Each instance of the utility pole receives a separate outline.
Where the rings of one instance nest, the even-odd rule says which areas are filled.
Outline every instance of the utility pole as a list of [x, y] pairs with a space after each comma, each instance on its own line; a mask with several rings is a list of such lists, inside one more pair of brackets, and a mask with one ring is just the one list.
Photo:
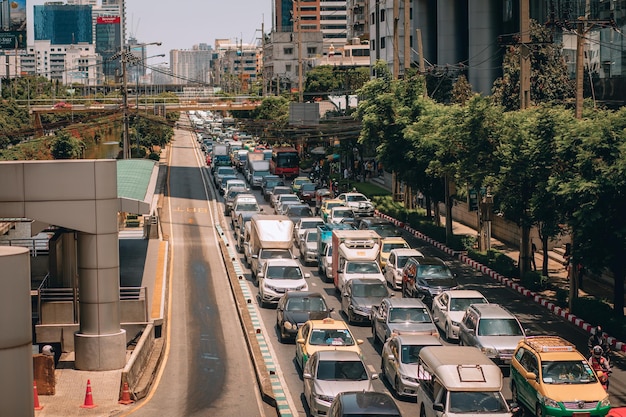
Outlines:
[[527, 109], [530, 105], [530, 77], [531, 67], [530, 56], [531, 52], [529, 48], [529, 45], [531, 41], [530, 36], [529, 5], [529, 0], [520, 0], [520, 109]]
[[576, 104], [575, 115], [577, 119], [582, 119], [583, 101], [583, 89], [584, 67], [584, 37], [587, 32], [585, 26], [586, 26], [587, 16], [582, 16], [578, 18], [576, 34], [577, 38], [576, 63], [576, 70], [575, 74], [576, 82]]
[[122, 159], [130, 159], [129, 131], [128, 96], [128, 89], [127, 82], [128, 84], [127, 69], [127, 58], [128, 58], [125, 46], [124, 49], [121, 53], [122, 75], [122, 93], [123, 125], [123, 152]]

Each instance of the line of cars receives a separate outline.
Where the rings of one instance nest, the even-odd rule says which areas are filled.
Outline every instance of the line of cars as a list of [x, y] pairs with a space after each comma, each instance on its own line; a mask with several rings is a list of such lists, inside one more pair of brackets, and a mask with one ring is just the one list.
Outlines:
[[[378, 248], [376, 262], [383, 278], [371, 279], [363, 269], [352, 276], [347, 275], [350, 258], [331, 255], [335, 246], [367, 253], [368, 243], [360, 234], [360, 239], [347, 243], [339, 238], [344, 231], [373, 230], [375, 221], [367, 218], [356, 218], [352, 224], [325, 222], [322, 217], [306, 216], [294, 221], [283, 215], [260, 214], [256, 211], [246, 218], [240, 213], [235, 229], [243, 231], [244, 240], [237, 242], [259, 283], [259, 299], [263, 308], [276, 303], [276, 324], [281, 343], [295, 340], [295, 361], [302, 370], [304, 397], [312, 415], [335, 415], [357, 391], [366, 396], [383, 395], [373, 393], [372, 381], [382, 377], [397, 395], [416, 398], [420, 415], [425, 417], [484, 414], [510, 416], [511, 409], [502, 396], [502, 370], [510, 370], [513, 399], [538, 415], [570, 416], [580, 404], [589, 416], [604, 416], [610, 407], [607, 394], [596, 390], [600, 384], [584, 358], [568, 342], [553, 336], [528, 336], [517, 318], [501, 305], [489, 303], [479, 291], [457, 289], [455, 277], [443, 261], [425, 256], [397, 240], [389, 249], [387, 257], [381, 255], [384, 239], [395, 239], [394, 232], [384, 238], [370, 234]], [[282, 234], [282, 256], [263, 258], [261, 250], [250, 249], [255, 219], [273, 218], [291, 226]], [[340, 317], [334, 317], [323, 295], [309, 290], [307, 276], [294, 256], [292, 245], [298, 247], [302, 262], [317, 266], [321, 276], [332, 277], [338, 291], [341, 307]], [[371, 325], [374, 343], [382, 345], [380, 372], [365, 365], [360, 348], [363, 342], [352, 334], [349, 324], [358, 322]], [[554, 391], [565, 383], [587, 388], [587, 399], [577, 403], [563, 399], [571, 393]], [[569, 373], [548, 377], [551, 367], [564, 364], [560, 358], [566, 358], [571, 368]], [[442, 339], [458, 342], [460, 346], [443, 346]], [[337, 279], [339, 272], [344, 274], [340, 285]], [[271, 191], [267, 195], [269, 202], [275, 198]], [[402, 297], [393, 296], [397, 290]], [[273, 188], [288, 187], [276, 184]]]

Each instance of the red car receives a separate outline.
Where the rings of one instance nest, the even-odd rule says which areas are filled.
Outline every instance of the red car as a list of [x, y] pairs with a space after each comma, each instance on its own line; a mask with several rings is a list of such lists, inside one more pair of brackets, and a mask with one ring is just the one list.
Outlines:
[[316, 200], [315, 199], [316, 184], [311, 182], [306, 182], [308, 183], [303, 183], [299, 190], [297, 192], [298, 197], [304, 202], [310, 205], [315, 205]]
[[54, 104], [53, 108], [55, 109], [72, 108], [72, 106], [70, 103], [64, 102], [59, 102], [55, 104]]

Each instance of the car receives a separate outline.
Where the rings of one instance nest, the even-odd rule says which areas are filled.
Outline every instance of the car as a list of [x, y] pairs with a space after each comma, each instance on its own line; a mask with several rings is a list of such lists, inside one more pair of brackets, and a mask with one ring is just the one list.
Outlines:
[[583, 354], [576, 350], [575, 345], [557, 336], [531, 336], [520, 340], [514, 352], [510, 368], [510, 385], [513, 401], [529, 410], [537, 416], [549, 416], [570, 417], [584, 415], [597, 417], [606, 415], [611, 408], [608, 392], [604, 390], [594, 371]]
[[72, 104], [65, 102], [58, 102], [53, 105], [53, 109], [70, 109], [72, 108]]
[[366, 217], [364, 218], [359, 218], [357, 228], [361, 230], [375, 230], [382, 238], [395, 237], [401, 237], [402, 233], [393, 222], [379, 217]]
[[365, 216], [372, 216], [374, 213], [374, 207], [372, 203], [364, 194], [356, 192], [350, 192], [346, 193], [338, 194], [337, 199], [342, 201], [344, 205], [352, 208], [354, 212], [356, 217]]
[[455, 289], [458, 285], [455, 275], [445, 263], [444, 261], [436, 257], [411, 257], [407, 261], [403, 269], [402, 276], [402, 293], [403, 297], [412, 298], [421, 298], [429, 307], [432, 303], [432, 299], [441, 292], [446, 290]]
[[292, 193], [296, 194], [302, 185], [302, 184], [306, 183], [310, 183], [312, 181], [307, 177], [297, 177], [292, 181], [291, 188]]
[[302, 201], [311, 206], [315, 205], [315, 194], [317, 187], [315, 183], [309, 182], [304, 182], [300, 187], [296, 194], [297, 194]]
[[327, 188], [320, 188], [315, 191], [315, 208], [316, 214], [320, 215], [320, 211], [323, 201], [332, 198], [332, 192]]
[[484, 295], [478, 291], [474, 290], [449, 290], [441, 293], [434, 297], [431, 309], [435, 323], [442, 331], [446, 339], [451, 340], [458, 340], [459, 325], [468, 307], [473, 304], [489, 303]]
[[276, 325], [278, 329], [279, 339], [282, 344], [289, 340], [295, 340], [297, 333], [299, 327], [309, 320], [322, 319], [329, 317], [333, 310], [329, 308], [323, 296], [319, 292], [303, 291], [289, 291], [282, 296], [278, 302], [277, 309]]
[[506, 367], [510, 365], [513, 353], [520, 340], [526, 336], [525, 331], [517, 318], [511, 312], [501, 305], [489, 303], [490, 304], [473, 304], [468, 307], [459, 325], [459, 344], [465, 346], [473, 346], [478, 348], [492, 361], [502, 367]]
[[391, 250], [404, 248], [409, 249], [410, 247], [408, 243], [404, 239], [400, 237], [389, 237], [381, 239], [381, 249], [379, 255], [379, 265], [381, 266], [381, 270], [385, 268]]
[[353, 209], [345, 206], [332, 207], [326, 221], [328, 223], [332, 223], [336, 224], [341, 222], [346, 219], [350, 219], [350, 221], [354, 221], [354, 214]]
[[220, 182], [218, 185], [218, 190], [221, 195], [225, 195], [226, 186], [228, 182], [234, 180], [238, 180], [237, 176], [229, 175], [224, 175], [220, 177]]
[[285, 214], [286, 210], [286, 206], [293, 204], [303, 205], [295, 194], [285, 194], [280, 196], [274, 208], [275, 214]]
[[355, 417], [353, 416], [365, 417], [369, 416], [376, 417], [402, 417], [401, 413], [394, 399], [388, 394], [383, 392], [369, 391], [346, 391], [340, 393], [335, 397], [328, 410], [328, 417]]
[[294, 204], [288, 206], [285, 210], [284, 214], [292, 220], [294, 224], [298, 222], [300, 218], [305, 217], [310, 217], [314, 215], [309, 205], [303, 204]]
[[349, 324], [358, 323], [371, 323], [371, 315], [372, 309], [377, 307], [383, 299], [390, 296], [385, 284], [379, 280], [374, 278], [356, 278], [346, 282], [341, 293], [341, 308]]
[[237, 178], [236, 174], [237, 174], [235, 169], [233, 167], [229, 166], [217, 166], [214, 172], [214, 183], [218, 188], [221, 183], [221, 177], [228, 175], [232, 176], [233, 178]]
[[416, 397], [419, 384], [417, 376], [418, 372], [419, 353], [423, 347], [430, 346], [441, 346], [442, 344], [439, 338], [431, 335], [409, 334], [398, 334], [394, 333], [386, 341], [383, 346], [381, 352], [381, 378], [385, 378], [397, 395], [401, 397]]
[[232, 209], [235, 198], [240, 194], [250, 193], [250, 190], [246, 187], [231, 187], [224, 197], [224, 215], [229, 216]]
[[420, 334], [438, 336], [439, 334], [437, 328], [427, 307], [421, 300], [415, 299], [390, 297], [383, 299], [378, 307], [372, 309], [372, 319], [371, 323], [373, 339], [373, 343], [383, 343], [393, 334]]
[[239, 253], [244, 253], [244, 244], [246, 237], [246, 233], [250, 234], [250, 221], [255, 212], [241, 212], [238, 217], [237, 222], [237, 226], [235, 229], [235, 235], [236, 247]]
[[319, 217], [302, 217], [295, 223], [294, 230], [294, 244], [298, 245], [304, 234], [307, 230], [312, 229], [317, 229], [317, 226], [324, 224], [323, 220]]
[[289, 291], [308, 291], [308, 286], [306, 279], [310, 277], [310, 274], [304, 273], [300, 265], [296, 260], [290, 259], [268, 259], [264, 264], [260, 272], [257, 276], [259, 288], [259, 295], [261, 307], [266, 307], [271, 304], [277, 304], [282, 296]]
[[341, 200], [333, 199], [327, 199], [323, 201], [322, 202], [320, 208], [320, 215], [322, 218], [324, 222], [329, 223], [328, 218], [330, 214], [331, 209], [334, 207], [343, 206], [343, 202]]
[[271, 194], [272, 190], [277, 186], [284, 186], [285, 184], [282, 178], [276, 175], [268, 175], [263, 178], [261, 184], [261, 188], [263, 196], [265, 201], [269, 201]]
[[278, 200], [280, 195], [287, 194], [293, 194], [290, 187], [284, 186], [276, 186], [271, 190], [270, 199], [270, 206], [275, 208], [275, 206]]
[[250, 212], [255, 214], [264, 211], [258, 204], [254, 195], [252, 194], [239, 194], [233, 202], [233, 206], [231, 210], [231, 226], [233, 230], [237, 230], [239, 215], [244, 212]]
[[378, 374], [369, 371], [360, 355], [353, 351], [342, 351], [327, 350], [318, 351], [311, 355], [303, 370], [303, 391], [305, 400], [308, 404], [310, 415], [314, 417], [326, 416], [331, 403], [337, 394], [344, 391], [374, 391], [373, 380], [378, 379]]
[[247, 188], [247, 185], [245, 181], [237, 178], [229, 180], [228, 180], [225, 187], [224, 194], [225, 195], [229, 192], [230, 188], [235, 187], [240, 187]]
[[348, 325], [344, 321], [331, 318], [326, 318], [321, 320], [309, 320], [299, 328], [296, 338], [296, 344], [295, 359], [297, 364], [303, 369], [311, 355], [317, 351], [324, 350], [343, 350], [354, 351], [362, 355], [360, 346], [363, 342], [363, 340], [355, 338]]
[[389, 254], [388, 260], [383, 271], [386, 281], [394, 290], [398, 290], [402, 288], [402, 271], [407, 261], [411, 257], [423, 258], [424, 256], [421, 252], [415, 249], [410, 249], [402, 248], [400, 249], [392, 249]]
[[318, 233], [317, 229], [308, 229], [301, 240], [299, 247], [300, 257], [304, 265], [311, 264], [317, 264], [318, 260], [317, 256], [318, 252]]

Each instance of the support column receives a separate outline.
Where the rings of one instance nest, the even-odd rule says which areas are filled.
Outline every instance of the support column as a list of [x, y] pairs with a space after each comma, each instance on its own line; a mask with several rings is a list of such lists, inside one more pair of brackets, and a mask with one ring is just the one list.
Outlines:
[[109, 233], [93, 234], [78, 232], [78, 258], [80, 330], [74, 335], [75, 351], [75, 365], [77, 369], [102, 371], [124, 368], [126, 355], [126, 339], [125, 330], [121, 329], [120, 322], [119, 291], [119, 245], [117, 232]]
[[30, 256], [28, 248], [18, 247], [0, 246], [0, 271], [11, 271], [0, 275], [0, 284], [3, 288], [0, 292], [0, 329], [2, 329], [2, 338], [0, 338], [0, 403], [0, 416], [34, 416], [32, 340], [31, 324], [30, 275]]

